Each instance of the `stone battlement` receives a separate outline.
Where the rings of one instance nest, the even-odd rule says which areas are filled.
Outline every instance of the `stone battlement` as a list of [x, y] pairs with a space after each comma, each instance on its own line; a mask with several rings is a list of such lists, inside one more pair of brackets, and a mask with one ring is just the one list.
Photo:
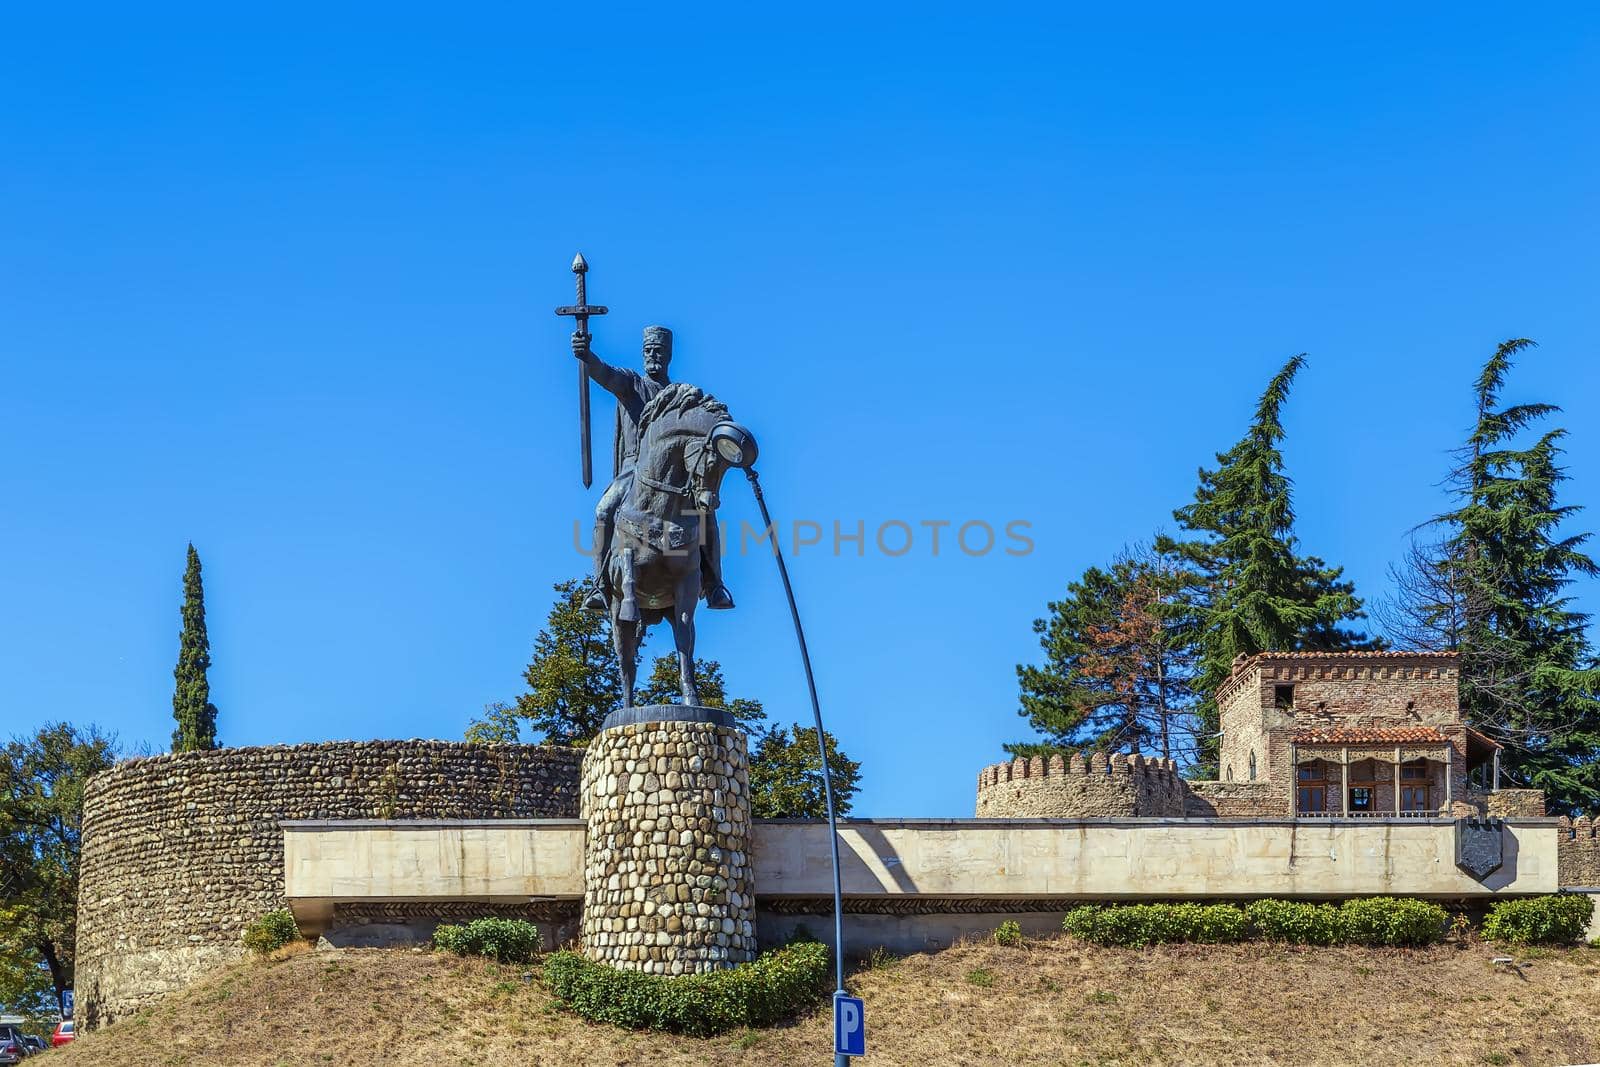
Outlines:
[[1559, 884], [1564, 887], [1600, 887], [1600, 818], [1581, 817], [1573, 818], [1561, 817], [1557, 829]]
[[1186, 789], [1173, 760], [1116, 753], [1095, 752], [1086, 757], [1081, 753], [1023, 758], [986, 767], [979, 773], [976, 811], [977, 817], [1077, 817], [1182, 816]]

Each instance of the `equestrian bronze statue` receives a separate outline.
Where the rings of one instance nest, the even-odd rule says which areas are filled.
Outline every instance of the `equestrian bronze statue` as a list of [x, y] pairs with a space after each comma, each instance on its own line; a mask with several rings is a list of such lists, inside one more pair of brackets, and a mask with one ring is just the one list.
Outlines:
[[581, 363], [580, 423], [585, 484], [589, 484], [587, 382], [592, 380], [614, 395], [618, 403], [613, 440], [613, 478], [596, 508], [594, 540], [594, 587], [585, 606], [609, 613], [621, 668], [624, 707], [632, 707], [637, 655], [645, 628], [664, 619], [671, 624], [678, 660], [682, 698], [687, 705], [699, 704], [694, 674], [695, 610], [700, 598], [714, 611], [735, 606], [722, 578], [720, 530], [716, 517], [722, 478], [730, 467], [748, 468], [756, 458], [756, 443], [748, 430], [730, 419], [727, 407], [697, 387], [669, 380], [673, 333], [664, 327], [651, 325], [643, 331], [643, 374], [607, 364], [593, 353], [586, 318], [608, 309], [585, 303], [585, 263], [580, 255], [572, 266], [578, 277], [578, 305], [558, 308], [557, 313], [574, 317], [578, 326], [571, 339], [571, 350]]

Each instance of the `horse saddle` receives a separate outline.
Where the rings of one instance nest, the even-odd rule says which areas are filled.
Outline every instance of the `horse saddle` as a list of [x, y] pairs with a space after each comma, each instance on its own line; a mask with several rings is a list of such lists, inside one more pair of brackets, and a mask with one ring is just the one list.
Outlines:
[[652, 515], [624, 506], [617, 510], [616, 519], [618, 529], [624, 538], [664, 551], [684, 549], [698, 540], [698, 520], [694, 519], [684, 525], [663, 517]]

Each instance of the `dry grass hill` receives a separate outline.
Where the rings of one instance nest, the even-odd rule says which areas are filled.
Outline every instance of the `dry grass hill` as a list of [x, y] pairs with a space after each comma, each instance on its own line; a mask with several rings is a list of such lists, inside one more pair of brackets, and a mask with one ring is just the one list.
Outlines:
[[[1088, 948], [1061, 937], [1014, 949], [976, 943], [864, 967], [850, 983], [867, 1000], [869, 1053], [862, 1067], [1016, 1064], [1570, 1064], [1600, 1061], [1600, 949], [1530, 951], [1520, 969], [1495, 968], [1488, 945], [1406, 950], [1246, 946], [1178, 946], [1139, 951]], [[240, 964], [128, 1020], [90, 1035], [39, 1062], [65, 1067], [437, 1064], [458, 1067], [566, 1067], [570, 1065], [815, 1065], [831, 1062], [826, 1008], [779, 1028], [699, 1040], [592, 1026], [561, 1010], [525, 969], [421, 952], [372, 950], [293, 954], [273, 961]]]

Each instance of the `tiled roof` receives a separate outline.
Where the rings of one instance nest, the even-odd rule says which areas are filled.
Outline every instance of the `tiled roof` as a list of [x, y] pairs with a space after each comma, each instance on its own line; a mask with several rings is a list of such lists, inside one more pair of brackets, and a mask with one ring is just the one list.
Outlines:
[[1295, 744], [1397, 744], [1442, 743], [1446, 740], [1439, 730], [1433, 727], [1417, 726], [1401, 727], [1330, 727], [1299, 730], [1292, 736]]

